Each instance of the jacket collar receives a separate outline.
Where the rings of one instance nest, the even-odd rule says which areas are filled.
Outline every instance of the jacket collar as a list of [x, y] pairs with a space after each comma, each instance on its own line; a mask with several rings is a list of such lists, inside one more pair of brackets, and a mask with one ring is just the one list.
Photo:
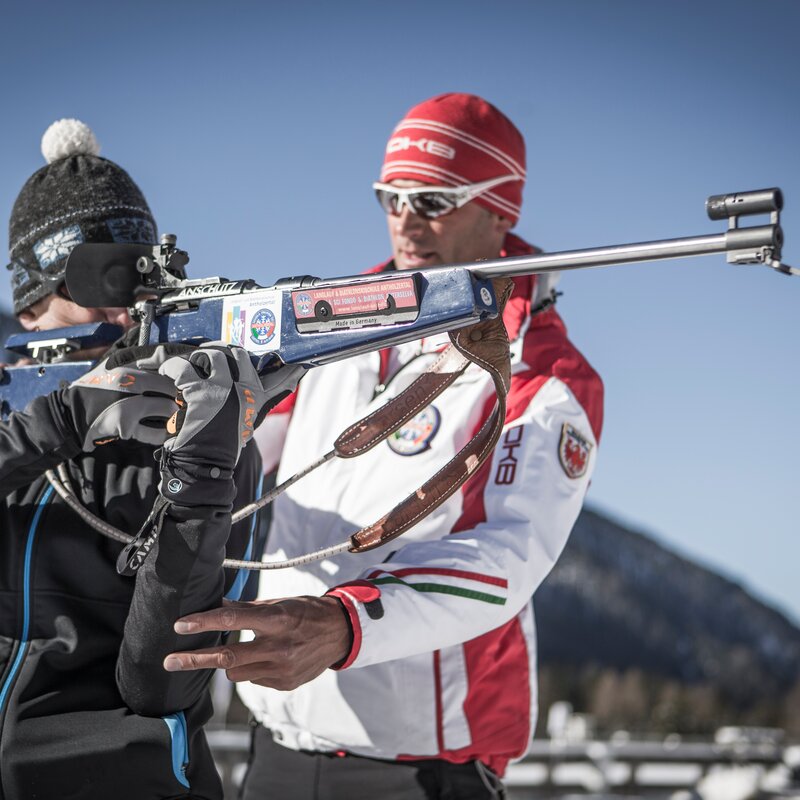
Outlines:
[[[536, 308], [551, 292], [555, 281], [547, 276], [528, 275], [514, 278], [514, 289], [505, 309], [503, 317], [510, 340], [513, 341], [531, 325], [532, 308]], [[507, 233], [500, 255], [501, 258], [540, 253], [540, 249], [528, 243], [514, 234]], [[366, 274], [395, 270], [394, 259], [390, 258], [367, 270]], [[552, 310], [552, 305], [543, 312], [534, 315], [537, 319], [541, 317], [541, 324], [547, 324], [552, 317], [557, 315], [548, 313]]]

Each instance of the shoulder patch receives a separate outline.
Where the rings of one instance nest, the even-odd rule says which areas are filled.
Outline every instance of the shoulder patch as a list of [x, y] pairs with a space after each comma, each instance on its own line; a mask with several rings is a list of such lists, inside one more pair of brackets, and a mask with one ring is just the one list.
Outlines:
[[574, 479], [582, 477], [586, 472], [588, 464], [589, 455], [593, 445], [588, 439], [569, 423], [563, 423], [559, 447], [559, 459], [562, 467], [569, 478]]
[[385, 440], [392, 451], [403, 456], [412, 456], [423, 452], [430, 448], [432, 440], [438, 431], [441, 420], [440, 411], [433, 405], [429, 405]]

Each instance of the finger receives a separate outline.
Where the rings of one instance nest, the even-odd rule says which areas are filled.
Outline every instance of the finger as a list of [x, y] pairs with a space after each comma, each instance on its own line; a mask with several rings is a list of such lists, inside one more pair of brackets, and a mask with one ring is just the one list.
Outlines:
[[131, 412], [136, 413], [139, 417], [154, 416], [167, 418], [177, 411], [179, 407], [175, 400], [174, 390], [171, 395], [155, 394], [148, 392], [136, 398], [124, 398], [121, 402], [127, 404], [125, 408], [130, 408]]
[[275, 662], [267, 661], [260, 661], [232, 668], [226, 670], [226, 677], [232, 682], [240, 682], [247, 681], [271, 688], [278, 688], [274, 685], [284, 678], [280, 675], [279, 666]]
[[201, 347], [199, 351], [191, 356], [193, 363], [203, 363], [207, 371], [209, 377], [213, 376], [227, 384], [239, 380], [239, 368], [230, 347], [213, 345], [206, 347]]
[[137, 360], [137, 365], [142, 369], [157, 371], [160, 366], [172, 357], [179, 356], [185, 356], [197, 349], [196, 346], [178, 342], [161, 343], [150, 357], [145, 357]]
[[105, 382], [85, 382], [86, 385], [90, 385], [96, 388], [107, 388], [115, 391], [119, 391], [134, 395], [157, 395], [172, 399], [175, 394], [175, 386], [170, 378], [155, 373], [134, 368], [118, 367], [112, 370], [107, 370], [105, 374]]
[[181, 343], [164, 343], [158, 344], [138, 345], [115, 351], [108, 357], [106, 368], [110, 369], [131, 364], [135, 364], [138, 369], [156, 371], [161, 364], [171, 357], [191, 352], [196, 349], [194, 346]]
[[178, 356], [167, 360], [159, 366], [158, 371], [160, 375], [165, 375], [172, 379], [175, 385], [180, 388], [189, 383], [196, 382], [201, 376], [196, 366], [186, 358]]
[[[169, 654], [164, 660], [163, 665], [167, 671], [190, 671], [200, 669], [220, 669], [231, 670], [238, 669], [248, 674], [266, 674], [271, 670], [275, 670], [275, 664], [266, 659], [267, 654], [263, 645], [257, 642], [248, 642], [187, 651], [181, 651]], [[253, 664], [261, 664], [260, 668], [254, 669]]]
[[108, 356], [105, 366], [109, 370], [129, 365], [138, 361], [145, 362], [157, 352], [158, 345], [138, 345], [114, 351]]
[[174, 624], [175, 632], [183, 635], [211, 631], [249, 630], [254, 629], [254, 625], [258, 627], [260, 614], [258, 606], [254, 607], [246, 603], [230, 603], [220, 608], [188, 615], [177, 620]]
[[227, 669], [235, 665], [235, 657], [229, 647], [222, 646], [213, 648], [199, 649], [194, 651], [180, 652], [170, 654], [164, 659], [163, 666], [165, 670], [170, 672], [191, 671], [202, 669]]
[[260, 387], [260, 380], [255, 367], [248, 352], [240, 347], [230, 347], [228, 351], [235, 362], [239, 373], [239, 382], [249, 385]]

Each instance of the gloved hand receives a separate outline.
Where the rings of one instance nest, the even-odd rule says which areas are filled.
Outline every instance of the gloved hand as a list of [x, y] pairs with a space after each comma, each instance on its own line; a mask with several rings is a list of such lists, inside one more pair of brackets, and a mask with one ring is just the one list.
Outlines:
[[165, 442], [162, 453], [160, 492], [165, 499], [180, 505], [230, 505], [235, 493], [232, 476], [242, 450], [267, 412], [295, 387], [302, 368], [283, 365], [262, 381], [244, 348], [210, 342], [186, 355], [169, 359], [160, 366], [159, 373], [172, 379], [178, 392], [179, 411], [170, 423], [170, 432], [177, 434]]
[[67, 387], [52, 395], [51, 407], [68, 429], [73, 433], [84, 452], [91, 452], [97, 446], [121, 440], [132, 440], [153, 445], [161, 445], [167, 437], [166, 422], [177, 410], [173, 384], [168, 377], [158, 374], [158, 370], [167, 359], [193, 348], [181, 345], [169, 345], [157, 347], [136, 347], [119, 350]]

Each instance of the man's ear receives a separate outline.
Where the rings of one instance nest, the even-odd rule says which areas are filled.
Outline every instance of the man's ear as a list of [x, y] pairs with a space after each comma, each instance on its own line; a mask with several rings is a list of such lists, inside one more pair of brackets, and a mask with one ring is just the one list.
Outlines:
[[42, 315], [46, 312], [52, 301], [52, 295], [46, 295], [45, 297], [38, 300], [30, 306], [19, 313], [17, 317], [20, 323], [25, 330], [30, 331], [38, 330], [38, 321]]
[[512, 228], [513, 224], [510, 219], [502, 216], [496, 215], [495, 225], [497, 232], [502, 234], [504, 236]]

